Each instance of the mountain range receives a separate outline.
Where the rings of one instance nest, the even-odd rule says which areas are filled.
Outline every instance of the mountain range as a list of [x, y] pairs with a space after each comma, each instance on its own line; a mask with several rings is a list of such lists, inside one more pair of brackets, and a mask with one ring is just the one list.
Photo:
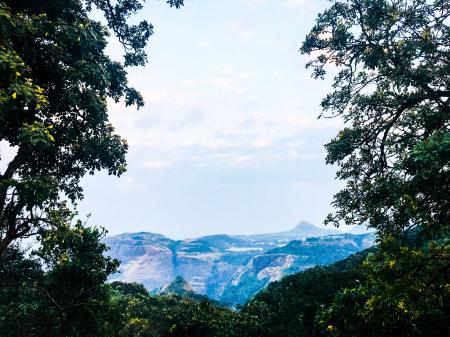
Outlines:
[[109, 255], [122, 261], [119, 272], [113, 275], [110, 280], [115, 281], [138, 282], [144, 284], [146, 288], [155, 293], [171, 291], [169, 285], [182, 285], [184, 290], [207, 296], [215, 300], [232, 305], [244, 303], [271, 282], [279, 280], [285, 275], [295, 273], [317, 265], [329, 264], [369, 247], [373, 244], [375, 237], [373, 233], [351, 234], [317, 227], [307, 222], [301, 222], [296, 227], [288, 231], [275, 233], [233, 236], [222, 234], [183, 240], [173, 240], [159, 234], [144, 232], [122, 234], [105, 238], [105, 242], [110, 248]]

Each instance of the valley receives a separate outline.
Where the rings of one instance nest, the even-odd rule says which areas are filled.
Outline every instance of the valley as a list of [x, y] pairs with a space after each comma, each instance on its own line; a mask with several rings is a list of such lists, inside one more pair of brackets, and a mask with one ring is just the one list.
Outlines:
[[109, 255], [122, 261], [118, 272], [110, 277], [110, 281], [138, 282], [143, 284], [149, 291], [156, 293], [179, 276], [183, 277], [197, 294], [205, 295], [212, 299], [231, 305], [243, 304], [271, 282], [280, 280], [283, 276], [299, 272], [317, 265], [327, 265], [369, 247], [373, 244], [375, 237], [373, 233], [357, 234], [344, 233], [317, 227], [305, 222], [300, 222], [298, 226], [289, 231], [284, 232], [243, 236], [233, 236], [222, 234], [183, 240], [173, 240], [159, 234], [144, 232], [122, 234], [105, 238], [105, 242], [110, 248]]

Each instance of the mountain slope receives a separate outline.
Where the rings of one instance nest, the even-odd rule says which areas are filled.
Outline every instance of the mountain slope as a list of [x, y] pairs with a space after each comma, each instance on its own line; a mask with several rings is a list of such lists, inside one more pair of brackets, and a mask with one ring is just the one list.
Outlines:
[[[279, 279], [283, 276], [318, 265], [330, 263], [343, 258], [372, 244], [374, 234], [360, 235], [333, 235], [310, 238], [298, 235], [312, 233], [324, 233], [324, 229], [318, 228], [306, 223], [302, 223], [291, 231], [272, 234], [263, 234], [257, 237], [214, 235], [184, 240], [172, 240], [162, 235], [151, 233], [127, 233], [106, 238], [105, 242], [110, 248], [110, 255], [121, 260], [120, 272], [111, 276], [110, 281], [140, 282], [148, 289], [154, 291], [170, 283], [178, 276], [182, 276], [190, 285], [195, 293], [232, 304], [242, 303], [271, 282]], [[301, 240], [291, 240], [297, 237]]]
[[228, 283], [224, 290], [220, 300], [224, 302], [237, 303], [243, 303], [261, 290], [270, 283], [280, 280], [283, 276], [299, 272], [318, 265], [326, 265], [345, 258], [372, 245], [374, 238], [373, 234], [361, 235], [356, 235], [347, 234], [343, 235], [330, 236], [315, 238], [310, 238], [300, 241], [293, 241], [284, 246], [270, 250], [262, 254], [252, 257], [246, 266], [240, 268], [238, 271]]
[[271, 240], [290, 241], [296, 239], [302, 239], [308, 237], [314, 237], [332, 235], [342, 234], [343, 233], [335, 229], [323, 228], [317, 227], [306, 221], [300, 221], [299, 224], [290, 230], [286, 231], [271, 233], [260, 234], [241, 236], [240, 237], [246, 240]]
[[319, 309], [324, 305], [330, 304], [336, 293], [342, 289], [353, 287], [364, 278], [361, 265], [370, 250], [366, 250], [327, 266], [320, 266], [306, 270], [302, 272], [287, 276], [277, 282], [273, 282], [246, 304], [241, 313], [245, 317], [258, 317], [257, 323], [249, 326], [250, 330], [249, 335], [254, 336], [275, 337], [318, 336], [323, 334], [315, 326], [315, 317]]

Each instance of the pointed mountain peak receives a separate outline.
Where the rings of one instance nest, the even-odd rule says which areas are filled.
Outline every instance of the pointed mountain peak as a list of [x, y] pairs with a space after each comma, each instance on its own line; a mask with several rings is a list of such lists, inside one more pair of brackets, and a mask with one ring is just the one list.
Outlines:
[[318, 227], [317, 227], [310, 223], [306, 221], [300, 221], [292, 230], [298, 229], [313, 228], [320, 228]]
[[300, 221], [297, 226], [296, 226], [292, 229], [286, 232], [285, 233], [290, 236], [314, 236], [331, 235], [339, 233], [337, 230], [330, 228], [323, 228], [315, 226], [312, 224], [306, 221]]

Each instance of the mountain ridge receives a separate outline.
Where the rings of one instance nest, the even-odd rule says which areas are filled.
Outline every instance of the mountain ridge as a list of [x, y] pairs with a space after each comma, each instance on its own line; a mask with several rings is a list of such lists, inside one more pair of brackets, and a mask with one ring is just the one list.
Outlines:
[[365, 248], [373, 243], [374, 238], [373, 234], [364, 234], [358, 235], [330, 232], [305, 222], [301, 222], [290, 231], [249, 236], [238, 236], [223, 234], [210, 235], [182, 240], [173, 240], [161, 234], [145, 232], [127, 233], [107, 237], [103, 240], [110, 248], [109, 254], [113, 257], [121, 260], [120, 272], [111, 276], [110, 281], [138, 282], [144, 284], [149, 291], [155, 291], [171, 283], [180, 275], [189, 284], [194, 292], [221, 301], [233, 304], [242, 303], [262, 289], [269, 283], [286, 275], [306, 269], [316, 265], [331, 263]]

